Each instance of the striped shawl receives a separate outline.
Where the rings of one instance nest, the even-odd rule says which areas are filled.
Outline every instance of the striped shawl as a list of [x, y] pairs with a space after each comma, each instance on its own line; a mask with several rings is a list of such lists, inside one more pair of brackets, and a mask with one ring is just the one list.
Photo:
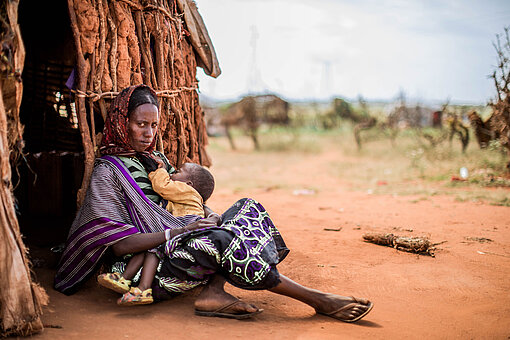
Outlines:
[[133, 234], [142, 233], [161, 232], [168, 228], [180, 228], [197, 220], [199, 216], [191, 215], [180, 217], [175, 217], [146, 197], [123, 163], [116, 156], [104, 156], [96, 160], [90, 184], [84, 201], [73, 223], [68, 236], [65, 249], [58, 265], [53, 288], [68, 295], [77, 291], [81, 283], [91, 276], [100, 264], [102, 258], [109, 246]]

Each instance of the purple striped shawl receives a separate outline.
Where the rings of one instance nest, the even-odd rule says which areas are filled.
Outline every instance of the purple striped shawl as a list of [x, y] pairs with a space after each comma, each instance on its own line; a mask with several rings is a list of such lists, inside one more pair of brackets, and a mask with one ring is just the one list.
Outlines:
[[100, 263], [102, 257], [109, 246], [133, 234], [142, 233], [160, 232], [170, 228], [179, 228], [195, 221], [200, 217], [193, 215], [181, 217], [175, 217], [146, 197], [125, 166], [116, 156], [104, 156], [96, 161], [90, 184], [84, 201], [71, 227], [63, 254], [58, 266], [54, 284], [55, 289], [66, 294], [73, 294], [85, 280], [92, 275]]

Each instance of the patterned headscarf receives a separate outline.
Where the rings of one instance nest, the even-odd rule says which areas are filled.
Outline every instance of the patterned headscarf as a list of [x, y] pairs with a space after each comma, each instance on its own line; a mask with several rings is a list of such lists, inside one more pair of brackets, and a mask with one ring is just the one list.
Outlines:
[[[129, 143], [127, 123], [129, 113], [128, 110], [129, 103], [132, 93], [138, 88], [148, 88], [156, 97], [156, 94], [153, 89], [146, 85], [140, 84], [142, 85], [134, 85], [122, 90], [112, 103], [105, 122], [102, 139], [100, 147], [100, 151], [101, 155], [131, 156], [135, 156], [137, 152], [133, 148]], [[151, 154], [154, 150], [157, 139], [157, 134], [156, 134], [151, 144], [143, 153]]]

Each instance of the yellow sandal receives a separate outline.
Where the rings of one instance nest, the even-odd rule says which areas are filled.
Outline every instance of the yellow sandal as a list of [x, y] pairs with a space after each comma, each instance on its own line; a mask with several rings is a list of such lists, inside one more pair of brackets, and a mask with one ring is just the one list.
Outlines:
[[137, 287], [131, 287], [130, 291], [126, 293], [120, 298], [118, 299], [117, 304], [126, 306], [131, 305], [142, 305], [149, 304], [153, 303], [152, 290], [151, 288], [145, 289], [147, 290], [142, 291]]
[[107, 273], [99, 275], [97, 278], [98, 283], [102, 286], [109, 289], [122, 294], [129, 292], [131, 283], [131, 280], [124, 279], [117, 271], [112, 273]]

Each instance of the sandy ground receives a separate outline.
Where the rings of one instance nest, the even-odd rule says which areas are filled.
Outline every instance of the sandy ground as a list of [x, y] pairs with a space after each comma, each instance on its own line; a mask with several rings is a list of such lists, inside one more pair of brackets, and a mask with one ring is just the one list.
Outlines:
[[[354, 324], [343, 323], [327, 317], [316, 315], [312, 309], [302, 303], [264, 291], [244, 291], [228, 286], [227, 291], [264, 309], [264, 313], [245, 321], [198, 317], [193, 314], [193, 294], [148, 306], [118, 308], [115, 303], [118, 295], [89, 282], [81, 291], [69, 298], [51, 289], [53, 270], [39, 268], [36, 273], [50, 295], [50, 303], [45, 309], [43, 320], [45, 324], [62, 328], [47, 328], [33, 339], [192, 339], [269, 338], [298, 339], [432, 338], [461, 339], [510, 339], [510, 208], [467, 202], [456, 202], [452, 196], [434, 196], [424, 200], [415, 200], [411, 197], [370, 195], [365, 192], [352, 191], [349, 181], [334, 176], [325, 164], [331, 159], [341, 157], [335, 152], [326, 152], [304, 158], [300, 155], [267, 155], [242, 153], [218, 153], [212, 150], [215, 165], [213, 170], [218, 186], [209, 204], [217, 211], [223, 211], [238, 198], [251, 196], [263, 203], [282, 233], [291, 253], [279, 267], [280, 271], [297, 282], [324, 291], [369, 298], [376, 306], [364, 320]], [[367, 232], [391, 232], [402, 235], [429, 236], [433, 242], [447, 241], [439, 246], [435, 258], [400, 252], [390, 248], [363, 242], [362, 235]], [[312, 188], [316, 191], [298, 195], [296, 189]], [[493, 242], [472, 241], [466, 238], [488, 238]]]

